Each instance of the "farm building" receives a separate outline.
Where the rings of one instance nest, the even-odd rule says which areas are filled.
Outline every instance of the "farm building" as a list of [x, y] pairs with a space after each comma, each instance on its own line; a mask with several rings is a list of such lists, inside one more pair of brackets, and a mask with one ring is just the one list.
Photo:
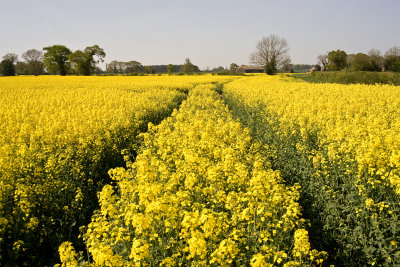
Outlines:
[[252, 66], [242, 65], [236, 69], [236, 72], [239, 73], [263, 73], [264, 71], [263, 67], [261, 66]]

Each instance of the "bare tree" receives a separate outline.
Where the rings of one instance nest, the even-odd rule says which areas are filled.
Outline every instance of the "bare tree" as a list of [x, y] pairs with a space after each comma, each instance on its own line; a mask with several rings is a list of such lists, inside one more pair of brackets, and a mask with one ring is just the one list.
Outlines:
[[126, 66], [126, 62], [123, 62], [114, 60], [112, 61], [106, 65], [106, 71], [107, 73], [120, 74], [124, 73]]
[[7, 54], [3, 56], [3, 60], [9, 61], [13, 64], [15, 64], [16, 63], [18, 59], [18, 55], [14, 53], [7, 53]]
[[394, 46], [396, 47], [393, 47], [387, 50], [385, 54], [385, 57], [390, 56], [399, 57], [400, 55], [400, 47], [398, 46]]
[[368, 53], [369, 57], [370, 57], [370, 61], [375, 72], [376, 71], [382, 71], [382, 70], [384, 67], [384, 59], [382, 55], [381, 54], [380, 50], [376, 49], [370, 49]]
[[289, 58], [289, 48], [287, 40], [278, 36], [274, 34], [272, 34], [262, 38], [261, 40], [257, 42], [256, 49], [257, 50], [250, 55], [250, 61], [252, 64], [256, 64], [264, 67], [266, 74], [275, 74], [277, 70], [287, 58]]
[[281, 64], [283, 65], [281, 66], [282, 70], [286, 72], [290, 72], [293, 68], [293, 64], [291, 63], [291, 59], [288, 57], [287, 57], [283, 59]]
[[43, 61], [43, 52], [36, 49], [30, 49], [22, 54], [22, 57], [27, 63], [33, 61]]
[[319, 55], [317, 58], [318, 62], [318, 64], [322, 65], [322, 70], [326, 70], [327, 68], [328, 63], [329, 65], [328, 55], [326, 54], [321, 54], [323, 55]]
[[384, 58], [384, 67], [385, 71], [391, 71], [400, 72], [400, 48], [399, 46], [395, 46], [386, 51]]
[[43, 60], [43, 52], [36, 49], [30, 49], [22, 54], [22, 58], [25, 60], [27, 73], [31, 75], [38, 75], [42, 74], [44, 69]]

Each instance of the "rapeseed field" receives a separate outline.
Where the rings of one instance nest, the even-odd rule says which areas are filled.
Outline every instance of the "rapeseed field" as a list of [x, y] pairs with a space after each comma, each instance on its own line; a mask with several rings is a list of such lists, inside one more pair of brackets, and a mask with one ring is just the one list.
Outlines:
[[366, 85], [312, 84], [298, 81], [284, 75], [230, 76], [201, 75], [197, 76], [31, 77], [0, 78], [0, 263], [10, 265], [115, 266], [313, 266], [325, 264], [341, 266], [391, 266], [399, 264], [400, 218], [400, 87], [387, 85]]

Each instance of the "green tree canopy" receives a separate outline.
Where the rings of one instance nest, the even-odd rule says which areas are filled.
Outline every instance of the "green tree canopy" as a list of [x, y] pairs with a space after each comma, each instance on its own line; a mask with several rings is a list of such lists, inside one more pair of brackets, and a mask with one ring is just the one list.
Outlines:
[[231, 63], [230, 66], [230, 71], [231, 73], [235, 73], [237, 68], [240, 67], [235, 63]]
[[198, 66], [192, 64], [189, 58], [187, 58], [186, 57], [185, 62], [181, 69], [181, 72], [188, 73], [199, 72], [199, 70]]
[[155, 74], [156, 72], [154, 67], [152, 66], [145, 66], [144, 69], [144, 73], [149, 74]]
[[53, 45], [42, 49], [46, 51], [44, 55], [44, 65], [46, 68], [47, 72], [54, 74], [59, 74], [64, 76], [68, 73], [69, 67], [69, 58], [68, 58], [71, 53], [70, 49], [63, 45]]
[[321, 65], [317, 64], [316, 64], [313, 66], [315, 71], [321, 71], [322, 70]]
[[373, 71], [382, 71], [382, 70], [384, 66], [384, 60], [382, 56], [381, 57], [381, 52], [377, 49], [370, 49], [368, 53], [368, 54], [370, 58], [371, 63]]
[[226, 71], [226, 69], [222, 66], [218, 66], [220, 67], [216, 67], [212, 69], [212, 72], [217, 73]]
[[5, 76], [14, 76], [15, 74], [15, 67], [11, 60], [3, 59], [0, 63], [0, 75]]
[[114, 60], [107, 64], [106, 71], [107, 73], [118, 74], [125, 74], [142, 72], [143, 70], [143, 66], [140, 62], [134, 61], [124, 62]]
[[72, 66], [74, 70], [77, 74], [85, 75], [89, 75], [93, 73], [96, 69], [96, 65], [100, 62], [104, 61], [105, 54], [104, 50], [97, 45], [87, 47], [83, 50], [85, 51], [78, 50], [72, 53], [68, 57], [72, 64]]
[[3, 56], [3, 60], [0, 63], [0, 75], [7, 76], [14, 76], [16, 71], [16, 64], [18, 59], [18, 55], [13, 53], [7, 53], [7, 54]]
[[347, 53], [344, 51], [337, 49], [339, 50], [334, 51], [330, 51], [327, 56], [328, 56], [328, 59], [329, 63], [327, 66], [328, 70], [332, 71], [336, 71], [341, 70], [346, 68], [347, 64]]
[[373, 71], [374, 69], [373, 65], [372, 65], [370, 56], [367, 55], [363, 53], [359, 53], [357, 54], [352, 56], [350, 60], [350, 65], [352, 70], [357, 71]]
[[264, 69], [265, 73], [267, 73], [269, 75], [275, 75], [277, 71], [277, 63], [275, 57], [271, 57], [271, 58], [267, 64], [265, 65]]
[[15, 71], [17, 75], [29, 75], [29, 70], [28, 72], [27, 64], [24, 62], [18, 61], [16, 64], [16, 66]]
[[142, 72], [144, 68], [142, 64], [140, 62], [132, 60], [133, 61], [126, 62], [126, 70], [125, 68], [126, 73], [137, 73]]
[[171, 74], [175, 72], [175, 66], [173, 64], [169, 64], [168, 66], [167, 64], [167, 68], [168, 74]]

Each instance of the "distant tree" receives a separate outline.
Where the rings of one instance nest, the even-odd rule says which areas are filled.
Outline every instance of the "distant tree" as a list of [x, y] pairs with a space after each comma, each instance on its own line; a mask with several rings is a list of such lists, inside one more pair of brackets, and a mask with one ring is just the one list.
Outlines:
[[43, 52], [36, 49], [31, 49], [23, 53], [22, 57], [25, 61], [26, 65], [25, 66], [27, 74], [32, 75], [38, 75], [43, 74], [44, 67], [43, 62]]
[[90, 63], [88, 63], [89, 60], [86, 53], [80, 50], [77, 50], [70, 54], [68, 58], [71, 63], [71, 67], [74, 74], [89, 75], [90, 75], [90, 71], [91, 72], [89, 68]]
[[24, 62], [18, 61], [16, 64], [15, 70], [17, 75], [29, 75], [29, 70], [28, 72], [27, 64]]
[[281, 65], [281, 69], [285, 72], [289, 72], [293, 71], [293, 64], [291, 64], [291, 59], [288, 57], [287, 57], [283, 59]]
[[276, 74], [277, 68], [281, 66], [284, 59], [289, 58], [289, 48], [287, 40], [276, 35], [272, 34], [262, 38], [261, 40], [257, 42], [256, 47], [256, 51], [250, 55], [250, 63], [258, 65], [263, 66], [266, 73], [271, 75]]
[[[155, 69], [156, 73], [168, 73], [168, 65], [153, 65], [151, 66]], [[181, 70], [182, 65], [179, 65], [171, 64], [173, 67], [173, 72], [176, 72], [177, 70]]]
[[400, 72], [400, 58], [399, 58], [394, 62], [392, 63], [391, 70], [394, 72]]
[[218, 66], [220, 67], [213, 68], [212, 71], [214, 73], [222, 72], [226, 70], [225, 69], [223, 66]]
[[328, 54], [328, 59], [329, 63], [327, 66], [328, 70], [332, 71], [336, 71], [341, 70], [346, 68], [347, 64], [347, 54], [345, 51], [339, 50], [335, 50], [337, 51], [330, 51]]
[[356, 54], [348, 54], [346, 58], [346, 68], [351, 69], [351, 63], [355, 55]]
[[13, 53], [6, 53], [8, 54], [4, 55], [2, 59], [3, 59], [0, 63], [0, 75], [7, 76], [14, 76], [16, 72], [16, 63], [18, 59], [18, 55]]
[[3, 59], [0, 63], [0, 75], [5, 76], [14, 76], [15, 74], [15, 67], [11, 60]]
[[64, 76], [68, 73], [69, 67], [69, 58], [68, 58], [71, 53], [70, 49], [63, 45], [53, 45], [42, 49], [46, 51], [44, 54], [44, 65], [47, 71], [48, 72], [54, 74], [59, 74], [63, 76]]
[[313, 66], [315, 71], [321, 71], [322, 69], [320, 65], [318, 64], [316, 64]]
[[264, 69], [266, 74], [271, 75], [275, 75], [277, 71], [277, 65], [275, 57], [272, 57], [270, 61], [267, 64]]
[[93, 46], [87, 47], [83, 50], [85, 51], [78, 50], [72, 53], [68, 57], [72, 64], [72, 66], [75, 72], [82, 75], [86, 75], [86, 76], [91, 74], [96, 70], [96, 66], [99, 62], [103, 62], [105, 60], [103, 60], [106, 54], [105, 54], [104, 50], [97, 45]]
[[9, 61], [13, 64], [17, 64], [16, 63], [18, 60], [18, 55], [14, 53], [7, 53], [7, 54], [3, 56], [3, 60], [5, 60]]
[[[112, 61], [106, 65], [106, 69], [107, 73], [118, 74], [129, 74], [140, 73], [144, 72], [144, 67], [140, 62], [134, 61], [124, 62], [116, 61]], [[169, 65], [151, 65], [151, 66], [154, 70], [155, 73], [168, 73], [168, 68]], [[174, 65], [170, 64], [170, 68], [171, 68], [173, 72], [174, 72], [181, 69], [182, 65]]]
[[370, 49], [368, 53], [373, 71], [382, 71], [382, 70], [384, 66], [384, 59], [381, 55], [381, 52], [377, 49]]
[[154, 74], [156, 73], [155, 69], [151, 66], [145, 66], [144, 69], [144, 73], [149, 74]]
[[313, 66], [314, 65], [306, 64], [293, 64], [292, 67], [293, 71], [296, 72], [306, 72], [310, 70]]
[[396, 57], [400, 56], [400, 47], [398, 46], [394, 46], [396, 47], [393, 47], [389, 49], [388, 50], [387, 52], [386, 50], [385, 56], [394, 56]]
[[231, 63], [230, 66], [230, 71], [231, 73], [235, 73], [237, 69], [239, 66], [235, 63]]
[[103, 69], [98, 66], [96, 66], [94, 72], [92, 73], [99, 74], [104, 74], [105, 72]]
[[318, 64], [322, 65], [322, 69], [320, 70], [327, 70], [327, 67], [329, 64], [328, 54], [322, 54], [317, 57], [318, 63]]
[[384, 65], [385, 71], [389, 71], [400, 72], [400, 47], [391, 47], [385, 54], [384, 61]]
[[186, 57], [185, 62], [181, 69], [181, 72], [185, 73], [189, 73], [198, 72], [199, 70], [199, 68], [197, 66], [192, 64], [189, 58], [187, 58]]
[[126, 62], [126, 66], [125, 73], [136, 73], [143, 72], [143, 66], [140, 62], [136, 61], [128, 61], [130, 62]]
[[171, 64], [167, 65], [167, 71], [169, 75], [170, 75], [175, 72], [175, 66]]
[[350, 66], [352, 70], [357, 71], [373, 71], [373, 67], [371, 63], [371, 58], [367, 55], [363, 53], [359, 53], [357, 54], [352, 56], [350, 60]]
[[124, 73], [126, 67], [126, 63], [124, 62], [122, 62], [114, 60], [107, 64], [106, 65], [106, 72], [112, 74], [120, 74]]
[[22, 58], [27, 62], [38, 61], [42, 61], [43, 59], [43, 52], [36, 49], [32, 49], [28, 50], [22, 54]]

